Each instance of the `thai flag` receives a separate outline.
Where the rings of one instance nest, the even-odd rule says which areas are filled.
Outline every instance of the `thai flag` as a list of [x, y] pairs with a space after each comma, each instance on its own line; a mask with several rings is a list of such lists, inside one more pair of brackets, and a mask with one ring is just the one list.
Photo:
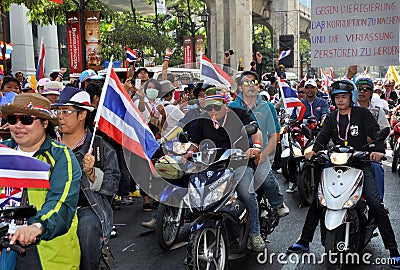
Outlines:
[[286, 51], [281, 51], [279, 55], [277, 60], [279, 61], [280, 60], [290, 55], [291, 51], [292, 50], [288, 50]]
[[45, 50], [44, 41], [42, 37], [41, 42], [41, 46], [38, 63], [36, 71], [36, 80], [38, 81], [46, 76], [44, 74], [45, 56]]
[[331, 67], [330, 70], [329, 75], [323, 68], [319, 69], [321, 70], [321, 77], [322, 77], [325, 89], [326, 89], [327, 91], [330, 86], [334, 81], [332, 75], [333, 75], [333, 71]]
[[126, 52], [127, 58], [126, 56], [126, 61], [131, 62], [137, 61], [139, 60], [137, 56], [137, 52], [136, 51], [131, 49], [127, 46], [126, 47]]
[[[100, 99], [95, 120], [95, 128], [98, 128], [136, 156], [142, 160], [135, 159], [135, 166], [138, 166], [132, 171], [139, 172], [149, 167], [153, 174], [155, 169], [150, 159], [157, 150], [159, 146], [154, 136], [139, 110], [135, 105], [121, 83], [112, 66], [112, 61], [110, 61], [105, 82]], [[129, 161], [127, 163], [129, 167]]]
[[3, 187], [3, 188], [0, 194], [0, 209], [4, 209], [4, 207], [8, 207], [19, 206], [21, 202], [23, 189], [21, 188], [17, 188]]
[[293, 109], [296, 109], [296, 114], [298, 117], [298, 121], [302, 120], [306, 109], [305, 105], [302, 102], [298, 97], [296, 91], [289, 86], [283, 79], [280, 79], [279, 84], [280, 89], [282, 97], [283, 97], [283, 102], [288, 111], [286, 112], [290, 114], [288, 115], [292, 115]]
[[0, 145], [0, 186], [4, 187], [23, 188], [50, 188], [49, 175], [50, 165], [42, 161], [32, 157], [21, 151], [17, 151], [7, 147]]
[[203, 80], [208, 83], [218, 85], [224, 85], [228, 87], [231, 87], [232, 83], [230, 76], [224, 71], [209, 59], [203, 54], [202, 53], [200, 64], [200, 80]]

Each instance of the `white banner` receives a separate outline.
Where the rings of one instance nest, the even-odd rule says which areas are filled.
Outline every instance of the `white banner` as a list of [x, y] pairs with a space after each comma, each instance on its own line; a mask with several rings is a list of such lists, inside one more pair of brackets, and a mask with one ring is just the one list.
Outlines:
[[340, 66], [360, 65], [367, 66], [380, 66], [399, 65], [399, 47], [400, 5], [400, 0], [337, 0], [333, 1], [329, 0], [312, 0], [311, 29], [311, 63], [313, 67]]

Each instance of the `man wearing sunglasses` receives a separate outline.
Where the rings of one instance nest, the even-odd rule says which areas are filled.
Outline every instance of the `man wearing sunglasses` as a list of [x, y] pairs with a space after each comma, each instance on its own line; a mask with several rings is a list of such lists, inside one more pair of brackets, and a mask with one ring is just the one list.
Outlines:
[[90, 270], [99, 269], [99, 264], [101, 259], [102, 249], [109, 241], [113, 223], [113, 213], [110, 201], [118, 190], [120, 178], [120, 173], [118, 161], [116, 153], [112, 146], [105, 141], [99, 136], [95, 136], [93, 148], [89, 149], [91, 141], [93, 135], [87, 127], [87, 119], [90, 119], [89, 114], [94, 108], [91, 104], [89, 94], [83, 90], [71, 87], [65, 87], [59, 97], [57, 103], [53, 104], [54, 112], [60, 117], [60, 122], [61, 142], [71, 148], [82, 167], [81, 188], [79, 194], [79, 198], [77, 211], [78, 221], [78, 227], [77, 231], [81, 250], [81, 257], [80, 270]]
[[241, 91], [238, 95], [235, 100], [229, 103], [229, 108], [239, 108], [251, 114], [252, 119], [257, 122], [262, 133], [263, 139], [262, 152], [257, 157], [255, 161], [257, 166], [254, 174], [255, 186], [257, 187], [262, 186], [264, 193], [280, 218], [289, 214], [289, 208], [285, 205], [283, 195], [280, 191], [280, 188], [277, 180], [271, 169], [269, 158], [275, 151], [280, 130], [280, 125], [277, 119], [277, 114], [273, 104], [267, 101], [264, 101], [259, 93], [258, 74], [251, 71], [246, 71], [242, 73], [242, 77], [239, 88]]
[[[224, 91], [221, 88], [213, 87], [206, 90], [205, 102], [204, 106], [205, 112], [200, 115], [191, 128], [191, 136], [190, 141], [198, 146], [204, 140], [208, 139], [212, 141], [217, 148], [228, 149], [232, 148], [235, 141], [237, 141], [236, 147], [246, 151], [249, 161], [231, 161], [231, 167], [235, 168], [234, 176], [235, 180], [240, 182], [236, 188], [239, 198], [246, 206], [249, 213], [251, 247], [256, 251], [263, 251], [265, 247], [264, 241], [260, 235], [260, 226], [258, 216], [258, 204], [252, 182], [253, 176], [253, 170], [248, 166], [254, 166], [254, 159], [260, 152], [262, 137], [260, 130], [251, 137], [255, 147], [249, 147], [249, 138], [241, 138], [241, 130], [243, 126], [252, 122], [251, 116], [241, 109], [233, 108], [228, 108], [226, 104]], [[187, 152], [198, 151], [198, 148], [192, 145]], [[217, 159], [222, 153], [218, 152]], [[248, 84], [254, 84], [254, 81]]]
[[[362, 150], [368, 143], [368, 138], [375, 139], [380, 128], [374, 117], [366, 108], [356, 106], [352, 98], [356, 95], [354, 82], [346, 80], [335, 81], [331, 86], [331, 99], [337, 110], [328, 114], [313, 146], [313, 150], [305, 154], [305, 158], [310, 159], [319, 151], [324, 149], [331, 139], [334, 145], [351, 146], [356, 150]], [[364, 175], [363, 192], [372, 215], [375, 217], [375, 221], [384, 243], [385, 248], [389, 250], [392, 259], [391, 264], [392, 268], [400, 269], [400, 255], [398, 251], [394, 233], [389, 218], [387, 210], [384, 207], [382, 200], [379, 196], [371, 165], [367, 164], [358, 164], [356, 167], [362, 170]], [[301, 235], [299, 240], [287, 249], [287, 253], [300, 253], [309, 251], [309, 244], [312, 240], [315, 230], [318, 225], [322, 210], [318, 205], [318, 199], [315, 198], [308, 211]], [[385, 147], [383, 141], [376, 141], [374, 150], [370, 154], [371, 161], [380, 161], [385, 154]]]
[[384, 85], [385, 92], [381, 95], [381, 99], [383, 99], [387, 101], [390, 107], [391, 108], [395, 107], [398, 103], [398, 100], [399, 98], [397, 94], [394, 90], [394, 84], [393, 87], [390, 81], [386, 81]]

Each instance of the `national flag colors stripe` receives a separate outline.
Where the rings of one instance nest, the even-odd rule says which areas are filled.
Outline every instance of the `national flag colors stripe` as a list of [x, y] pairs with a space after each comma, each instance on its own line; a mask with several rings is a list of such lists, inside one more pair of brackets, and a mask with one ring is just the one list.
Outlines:
[[205, 82], [217, 85], [224, 85], [228, 87], [231, 87], [232, 83], [230, 76], [223, 70], [214, 63], [203, 54], [201, 57], [200, 74], [201, 72], [200, 79], [205, 81]]
[[24, 152], [14, 150], [10, 148], [1, 146], [0, 149], [0, 155], [1, 159], [0, 166], [0, 186], [6, 187], [23, 188], [50, 188], [49, 175], [50, 165], [44, 162], [25, 154]]

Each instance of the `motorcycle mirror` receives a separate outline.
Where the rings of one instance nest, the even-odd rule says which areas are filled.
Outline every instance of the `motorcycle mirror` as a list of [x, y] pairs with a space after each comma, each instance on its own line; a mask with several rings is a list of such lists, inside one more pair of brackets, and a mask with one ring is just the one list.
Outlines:
[[258, 129], [258, 125], [256, 121], [254, 121], [246, 125], [242, 128], [242, 135], [243, 137], [248, 136], [250, 136], [256, 133], [257, 133]]
[[188, 143], [189, 141], [189, 137], [187, 133], [188, 132], [179, 132], [177, 138], [178, 136], [178, 141], [182, 143]]

